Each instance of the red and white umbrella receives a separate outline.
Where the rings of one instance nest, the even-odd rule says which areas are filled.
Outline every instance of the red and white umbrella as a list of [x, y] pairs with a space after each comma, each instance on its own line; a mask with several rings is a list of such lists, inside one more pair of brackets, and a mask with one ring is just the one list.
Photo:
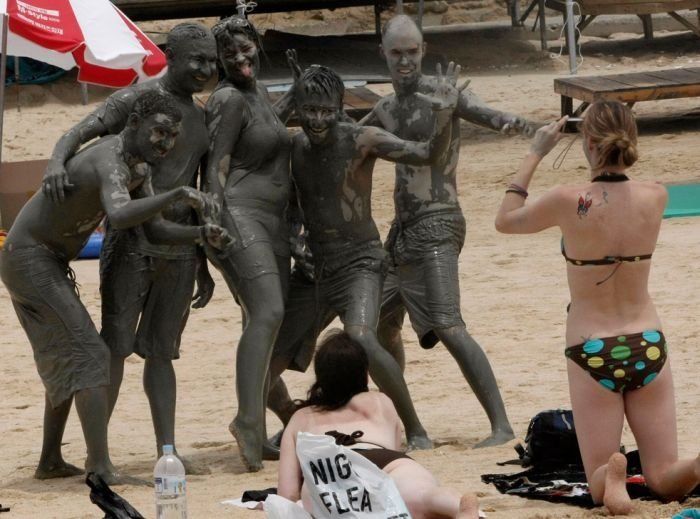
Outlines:
[[164, 72], [166, 61], [165, 54], [108, 0], [0, 0], [0, 15], [8, 14], [7, 54], [32, 58], [67, 70], [78, 66], [78, 81], [119, 88], [127, 86], [136, 80], [153, 78]]

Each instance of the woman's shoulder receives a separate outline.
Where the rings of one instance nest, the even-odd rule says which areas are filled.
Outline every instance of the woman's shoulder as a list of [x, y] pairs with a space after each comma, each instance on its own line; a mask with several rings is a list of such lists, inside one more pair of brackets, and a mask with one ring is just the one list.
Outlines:
[[220, 104], [224, 103], [227, 104], [231, 103], [232, 104], [241, 105], [246, 103], [245, 98], [242, 92], [228, 83], [219, 83], [210, 96], [207, 101], [207, 107], [208, 107], [214, 104]]
[[386, 416], [395, 414], [396, 412], [393, 402], [384, 393], [377, 391], [367, 391], [355, 395], [351, 401], [351, 405], [369, 416], [379, 414]]

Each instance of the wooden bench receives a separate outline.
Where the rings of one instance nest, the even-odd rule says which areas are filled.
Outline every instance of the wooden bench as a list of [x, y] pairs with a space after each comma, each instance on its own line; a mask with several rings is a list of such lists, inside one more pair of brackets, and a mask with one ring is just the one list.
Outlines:
[[[700, 36], [700, 0], [574, 0], [578, 7], [575, 13], [582, 15], [576, 27], [575, 36], [576, 42], [581, 32], [597, 17], [601, 15], [637, 15], [641, 20], [645, 39], [653, 39], [652, 15], [665, 13], [689, 30]], [[547, 50], [546, 34], [545, 8], [556, 10], [566, 16], [566, 0], [533, 0], [519, 21], [522, 25], [534, 7], [538, 8], [536, 23], [539, 25], [542, 50]], [[694, 25], [677, 12], [682, 10], [696, 10], [698, 17], [698, 25]]]
[[[679, 69], [672, 69], [598, 76], [558, 78], [554, 80], [554, 92], [561, 94], [561, 115], [580, 115], [590, 103], [599, 100], [615, 100], [626, 103], [631, 106], [640, 101], [657, 100], [700, 96], [700, 67], [690, 67]], [[574, 99], [582, 100], [582, 104], [574, 109], [573, 103]]]

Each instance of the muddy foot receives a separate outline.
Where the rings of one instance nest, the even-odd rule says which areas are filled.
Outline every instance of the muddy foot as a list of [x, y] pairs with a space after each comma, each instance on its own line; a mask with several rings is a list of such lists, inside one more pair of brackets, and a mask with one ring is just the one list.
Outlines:
[[85, 471], [73, 465], [61, 460], [61, 462], [51, 465], [47, 465], [47, 466], [40, 464], [35, 471], [34, 476], [35, 479], [44, 480], [58, 478], [62, 478], [83, 475]]
[[280, 448], [272, 443], [269, 439], [263, 442], [262, 453], [262, 460], [279, 460], [280, 456]]
[[608, 509], [611, 515], [627, 515], [632, 511], [633, 507], [632, 502], [627, 492], [626, 485], [626, 478], [627, 460], [625, 456], [619, 452], [613, 454], [609, 459], [607, 466], [603, 503]]
[[187, 475], [208, 475], [212, 472], [206, 464], [199, 462], [187, 457], [184, 457], [178, 453], [177, 456], [183, 464]]
[[279, 449], [281, 445], [282, 437], [285, 429], [281, 429], [267, 440], [272, 445]]
[[479, 442], [473, 448], [481, 448], [495, 446], [503, 444], [515, 438], [513, 431], [509, 429], [510, 430], [498, 430], [493, 432], [490, 436]]
[[148, 481], [138, 478], [126, 475], [116, 471], [110, 471], [100, 472], [96, 471], [96, 474], [100, 476], [106, 484], [110, 486], [119, 485], [145, 486], [150, 487], [154, 487], [153, 482]]
[[461, 496], [459, 506], [459, 510], [456, 519], [479, 519], [479, 513], [477, 497], [474, 493], [466, 493]]
[[427, 435], [427, 433], [423, 432], [425, 433], [412, 435], [408, 437], [407, 442], [407, 451], [418, 450], [425, 450], [432, 449], [434, 446], [432, 441]]
[[259, 433], [253, 429], [242, 426], [234, 419], [229, 426], [229, 430], [236, 440], [241, 457], [248, 472], [257, 472], [263, 468], [262, 459], [262, 446], [259, 445]]

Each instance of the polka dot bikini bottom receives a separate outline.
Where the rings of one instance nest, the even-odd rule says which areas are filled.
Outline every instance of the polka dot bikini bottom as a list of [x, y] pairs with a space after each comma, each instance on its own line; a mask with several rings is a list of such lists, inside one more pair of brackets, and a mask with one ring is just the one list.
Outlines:
[[652, 382], [662, 369], [667, 357], [667, 350], [665, 338], [662, 332], [655, 330], [648, 330], [640, 333], [604, 338], [590, 339], [583, 343], [565, 348], [565, 355], [587, 372], [603, 387], [613, 392], [622, 392], [640, 388]]

